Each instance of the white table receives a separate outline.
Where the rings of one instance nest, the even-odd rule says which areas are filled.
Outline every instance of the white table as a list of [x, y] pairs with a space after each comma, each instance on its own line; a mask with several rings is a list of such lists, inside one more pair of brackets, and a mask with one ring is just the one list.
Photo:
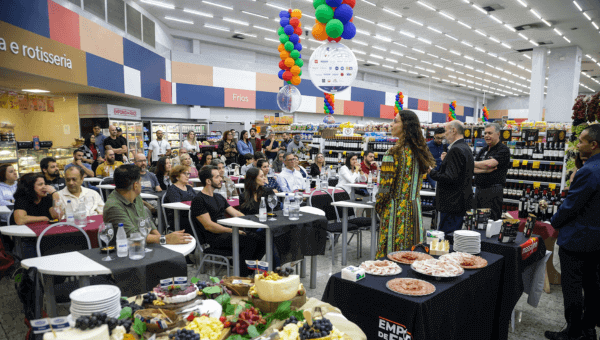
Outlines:
[[[367, 188], [367, 184], [359, 183], [350, 183], [348, 184], [342, 184], [345, 186], [351, 187], [352, 189], [357, 188], [361, 188], [365, 189]], [[350, 190], [350, 196], [351, 200], [355, 200], [355, 195], [354, 190]], [[338, 185], [339, 187], [339, 182]]]
[[[79, 284], [81, 288], [90, 285], [90, 276], [103, 275], [108, 275], [112, 274], [110, 269], [78, 252], [74, 251], [65, 253], [45, 256], [32, 258], [21, 261], [21, 266], [28, 270], [31, 267], [36, 267], [41, 274], [43, 274], [45, 294], [50, 316], [54, 317], [57, 316], [54, 286], [52, 276], [75, 276], [79, 277]], [[192, 238], [192, 242], [187, 244], [173, 245], [164, 245], [163, 247], [180, 253], [185, 256], [193, 252], [196, 247], [196, 240]], [[115, 261], [120, 260], [116, 257]]]
[[177, 202], [173, 203], [166, 203], [162, 205], [163, 207], [167, 209], [171, 209], [175, 210], [174, 217], [174, 225], [175, 231], [179, 231], [180, 229], [180, 217], [178, 211], [189, 211], [191, 208], [191, 206], [180, 202]]
[[[377, 215], [375, 211], [375, 203], [359, 203], [351, 201], [339, 201], [331, 203], [332, 206], [341, 207], [343, 208], [342, 226], [342, 266], [345, 266], [347, 263], [347, 243], [348, 221], [348, 208], [374, 209], [371, 215], [371, 236], [370, 259], [375, 261], [378, 242], [377, 239]], [[335, 254], [331, 255], [335, 257]]]
[[203, 187], [193, 187], [193, 190], [197, 191], [201, 191], [205, 188]]
[[190, 181], [188, 182], [195, 183], [201, 183], [200, 179], [198, 178], [192, 178], [188, 180]]
[[[284, 198], [286, 194], [286, 192], [279, 192], [275, 194], [277, 197]], [[331, 194], [334, 189], [337, 189], [334, 187], [330, 187], [332, 186], [328, 187], [327, 191]], [[304, 198], [308, 198], [310, 197], [310, 193], [304, 192], [303, 191], [303, 196]], [[344, 190], [339, 188], [338, 188], [340, 190]], [[289, 193], [287, 194], [291, 194], [293, 193]]]
[[104, 178], [92, 177], [85, 177], [83, 181], [85, 182], [96, 183], [101, 183], [103, 179]]

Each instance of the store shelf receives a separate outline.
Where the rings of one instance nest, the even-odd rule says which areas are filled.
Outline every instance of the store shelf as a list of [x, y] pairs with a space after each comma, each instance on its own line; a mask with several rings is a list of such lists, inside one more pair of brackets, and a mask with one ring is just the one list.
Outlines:
[[532, 162], [538, 162], [541, 164], [559, 165], [564, 164], [564, 161], [546, 161], [542, 160], [524, 159], [515, 159], [511, 158], [511, 162], [515, 160], [517, 160], [521, 162], [525, 161]]
[[550, 184], [554, 184], [558, 186], [558, 187], [562, 186], [560, 182], [550, 182], [538, 181], [520, 180], [510, 179], [506, 179], [506, 182], [517, 183], [528, 184], [539, 183], [546, 186]]
[[0, 160], [0, 164], [9, 163], [16, 163], [17, 161], [17, 159], [9, 159], [7, 160]]
[[521, 202], [518, 200], [503, 198], [503, 202], [510, 203], [517, 203], [517, 204]]

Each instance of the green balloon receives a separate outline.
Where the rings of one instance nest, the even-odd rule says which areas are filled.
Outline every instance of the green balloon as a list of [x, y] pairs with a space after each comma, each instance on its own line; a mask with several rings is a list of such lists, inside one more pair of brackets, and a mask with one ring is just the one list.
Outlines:
[[290, 41], [289, 41], [284, 44], [284, 46], [285, 50], [289, 52], [293, 50], [294, 50], [294, 44]]
[[281, 35], [285, 33], [284, 30], [284, 28], [283, 27], [279, 27], [278, 31], [277, 32], [278, 35]]
[[291, 85], [293, 83], [290, 81], [286, 81], [288, 82], [286, 83]]
[[342, 22], [340, 20], [336, 19], [332, 19], [326, 24], [326, 28], [325, 29], [327, 34], [330, 38], [335, 39], [341, 36], [344, 30], [344, 26]]
[[287, 43], [288, 41], [289, 43], [289, 38], [286, 34], [282, 34], [280, 35], [279, 36], [279, 41], [283, 44]]
[[304, 63], [302, 59], [296, 59], [295, 62], [296, 65], [300, 67], [303, 67]]
[[329, 109], [327, 108], [325, 108], [325, 113], [329, 113]]
[[329, 6], [325, 4], [321, 4], [316, 10], [315, 15], [317, 20], [322, 23], [327, 23], [333, 18], [334, 14], [334, 13], [333, 9]]
[[302, 76], [302, 69], [299, 74], [299, 76]]
[[[300, 54], [298, 50], [291, 50], [290, 56], [294, 59], [297, 59], [298, 58]], [[293, 45], [293, 43], [289, 42], [285, 45], [287, 51], [287, 45], [288, 43]]]
[[313, 2], [313, 6], [316, 10], [320, 5], [322, 5], [326, 3], [326, 0], [314, 0]]

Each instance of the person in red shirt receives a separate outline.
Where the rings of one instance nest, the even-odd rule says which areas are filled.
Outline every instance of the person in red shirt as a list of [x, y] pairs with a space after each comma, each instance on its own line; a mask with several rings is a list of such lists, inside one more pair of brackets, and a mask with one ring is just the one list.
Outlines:
[[256, 128], [252, 128], [250, 129], [250, 133], [251, 137], [249, 139], [253, 146], [253, 150], [256, 152], [257, 151], [261, 151], [262, 149], [262, 141], [257, 134], [257, 130]]
[[[365, 154], [363, 162], [361, 162], [361, 166], [362, 172], [368, 175], [372, 173], [370, 172], [374, 170], [379, 170], [377, 164], [374, 160], [374, 153], [371, 151], [367, 151]], [[377, 177], [373, 178], [373, 181], [376, 182], [376, 178]]]

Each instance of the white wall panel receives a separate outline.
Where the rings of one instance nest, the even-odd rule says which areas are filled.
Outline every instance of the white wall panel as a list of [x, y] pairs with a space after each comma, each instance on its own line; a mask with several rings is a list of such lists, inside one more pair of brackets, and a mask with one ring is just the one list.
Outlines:
[[141, 75], [140, 71], [127, 66], [123, 66], [124, 70], [124, 89], [126, 94], [141, 97]]
[[392, 106], [396, 105], [395, 104], [395, 97], [397, 93], [391, 92], [386, 92], [385, 97], [385, 105]]
[[317, 103], [316, 97], [310, 96], [304, 96], [303, 94], [302, 98], [302, 102], [300, 108], [296, 111], [299, 112], [312, 113], [316, 113], [316, 101]]
[[235, 89], [249, 90], [256, 91], [256, 73], [251, 71], [246, 71], [230, 69], [226, 68], [214, 67], [213, 70], [213, 87], [219, 87]]
[[171, 81], [171, 60], [169, 59], [165, 59], [165, 71], [166, 69], [165, 77], [167, 81]]
[[[335, 99], [338, 100], [344, 100], [351, 101], [352, 87], [350, 87], [344, 91], [340, 93], [335, 94]], [[309, 79], [308, 81], [310, 81]], [[324, 95], [323, 96], [324, 98]]]
[[176, 88], [177, 83], [172, 83], [172, 104], [177, 104], [177, 86]]

